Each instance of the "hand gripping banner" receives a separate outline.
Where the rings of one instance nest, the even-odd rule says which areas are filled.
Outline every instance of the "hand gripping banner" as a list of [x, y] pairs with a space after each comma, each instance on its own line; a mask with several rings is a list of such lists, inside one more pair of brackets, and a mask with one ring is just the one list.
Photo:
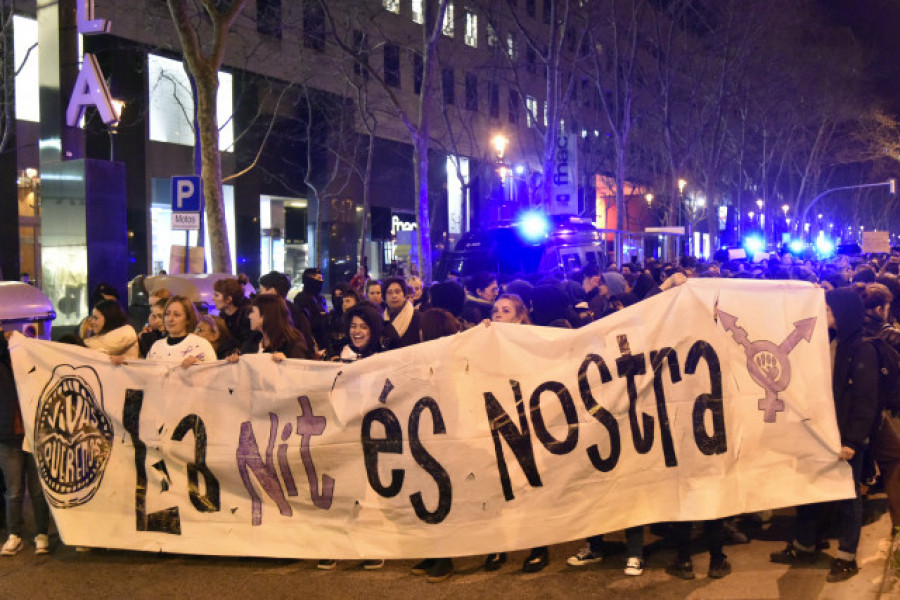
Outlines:
[[303, 361], [273, 362], [268, 355], [243, 356], [237, 364], [213, 363], [186, 368], [141, 359], [119, 367], [91, 350], [14, 336], [10, 347], [26, 429], [26, 447], [34, 451], [45, 492], [65, 544], [198, 554], [341, 559], [457, 556], [534, 547], [661, 521], [698, 520], [853, 496], [850, 468], [837, 458], [840, 444], [833, 405], [824, 295], [810, 284], [705, 279], [687, 283], [576, 331], [506, 324], [481, 325], [462, 334], [344, 364]]

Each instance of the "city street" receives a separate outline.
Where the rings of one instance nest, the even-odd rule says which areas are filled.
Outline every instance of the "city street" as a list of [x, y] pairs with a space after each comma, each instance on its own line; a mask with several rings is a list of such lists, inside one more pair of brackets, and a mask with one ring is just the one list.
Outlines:
[[[341, 562], [333, 572], [319, 571], [314, 561], [244, 559], [167, 555], [107, 550], [76, 552], [74, 548], [58, 545], [51, 556], [34, 556], [31, 544], [18, 556], [0, 558], [0, 590], [5, 598], [175, 598], [364, 598], [374, 600], [381, 598], [591, 598], [793, 599], [862, 600], [899, 597], [896, 582], [892, 591], [882, 590], [889, 539], [890, 523], [883, 496], [877, 496], [866, 505], [867, 520], [877, 519], [864, 527], [858, 558], [861, 573], [847, 582], [829, 585], [825, 580], [831, 559], [823, 555], [813, 566], [794, 568], [769, 563], [768, 553], [781, 549], [792, 527], [791, 511], [778, 511], [768, 527], [745, 523], [743, 527], [754, 539], [750, 544], [725, 547], [734, 572], [720, 581], [706, 578], [708, 558], [698, 550], [694, 557], [696, 581], [675, 580], [663, 571], [675, 552], [647, 532], [648, 567], [642, 577], [624, 577], [624, 534], [607, 536], [608, 557], [601, 563], [579, 568], [567, 567], [564, 559], [580, 549], [581, 541], [551, 547], [551, 564], [541, 573], [525, 575], [519, 569], [527, 552], [514, 552], [502, 570], [489, 574], [482, 569], [483, 556], [456, 559], [456, 574], [444, 583], [433, 584], [408, 572], [414, 561], [389, 561], [381, 571], [363, 571], [357, 562]], [[825, 554], [834, 553], [835, 540]]]

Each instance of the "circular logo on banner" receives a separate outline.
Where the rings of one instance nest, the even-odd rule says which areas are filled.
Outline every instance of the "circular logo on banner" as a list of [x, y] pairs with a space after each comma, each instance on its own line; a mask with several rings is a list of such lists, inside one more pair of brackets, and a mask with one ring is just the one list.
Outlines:
[[102, 387], [96, 372], [90, 367], [74, 367], [70, 365], [59, 365], [54, 370], [40, 397], [34, 427], [34, 455], [40, 477], [44, 484], [47, 498], [51, 505], [58, 508], [71, 508], [88, 502], [98, 490], [111, 453], [113, 434], [112, 424], [103, 409]]

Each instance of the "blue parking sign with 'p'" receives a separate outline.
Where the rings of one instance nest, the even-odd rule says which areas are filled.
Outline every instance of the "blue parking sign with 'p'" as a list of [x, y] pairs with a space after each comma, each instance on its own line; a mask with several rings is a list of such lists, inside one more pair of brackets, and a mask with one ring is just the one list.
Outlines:
[[171, 190], [172, 212], [199, 212], [201, 209], [202, 185], [200, 176], [173, 176], [171, 180], [172, 184]]

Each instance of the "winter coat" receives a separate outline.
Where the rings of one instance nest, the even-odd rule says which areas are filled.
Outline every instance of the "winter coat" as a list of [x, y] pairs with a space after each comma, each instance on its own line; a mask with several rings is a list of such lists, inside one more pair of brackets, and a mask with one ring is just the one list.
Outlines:
[[863, 338], [863, 306], [858, 294], [850, 288], [840, 288], [826, 293], [826, 300], [834, 315], [837, 328], [832, 383], [837, 422], [842, 444], [859, 452], [865, 450], [879, 414], [878, 395], [877, 387], [879, 374], [878, 357], [874, 346]]

